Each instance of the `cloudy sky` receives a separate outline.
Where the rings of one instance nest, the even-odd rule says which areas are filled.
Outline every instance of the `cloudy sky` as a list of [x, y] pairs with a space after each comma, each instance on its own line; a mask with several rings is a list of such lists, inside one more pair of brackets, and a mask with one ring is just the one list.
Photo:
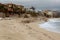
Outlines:
[[0, 0], [0, 2], [6, 3], [10, 3], [12, 1], [12, 2], [17, 4], [21, 4], [27, 7], [29, 7], [33, 6], [37, 9], [54, 9], [59, 10], [60, 8], [60, 0], [4, 0]]

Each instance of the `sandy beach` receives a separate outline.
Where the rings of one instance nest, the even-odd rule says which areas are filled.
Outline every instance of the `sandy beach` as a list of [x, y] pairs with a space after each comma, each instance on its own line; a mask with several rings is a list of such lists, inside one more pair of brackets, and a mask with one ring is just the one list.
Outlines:
[[[8, 19], [4, 18], [5, 19], [0, 19], [0, 40], [60, 40], [60, 33], [58, 33], [50, 32], [44, 29], [40, 28], [38, 24], [43, 21], [40, 20], [38, 20], [31, 18], [30, 19], [32, 20], [27, 19], [28, 20], [26, 24], [25, 20], [27, 20], [24, 18], [12, 18]], [[29, 21], [30, 21], [30, 22], [29, 23]]]

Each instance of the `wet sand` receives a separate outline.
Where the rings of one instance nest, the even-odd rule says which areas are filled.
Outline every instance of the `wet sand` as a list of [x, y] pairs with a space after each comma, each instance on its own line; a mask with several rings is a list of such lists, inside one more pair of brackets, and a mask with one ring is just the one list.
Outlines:
[[[39, 20], [31, 19], [30, 22], [26, 22], [24, 21], [27, 19], [21, 18], [12, 18], [10, 19], [1, 19], [0, 22], [0, 40], [60, 40], [60, 34], [58, 33], [56, 33], [50, 32], [39, 27], [38, 24], [42, 21]], [[30, 20], [28, 18], [28, 21]]]

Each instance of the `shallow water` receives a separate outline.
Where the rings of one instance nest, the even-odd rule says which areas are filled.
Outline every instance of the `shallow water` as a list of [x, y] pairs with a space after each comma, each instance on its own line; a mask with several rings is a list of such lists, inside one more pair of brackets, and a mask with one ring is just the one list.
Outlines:
[[51, 19], [53, 20], [50, 20], [47, 22], [40, 24], [39, 23], [40, 28], [43, 28], [49, 31], [54, 32], [60, 33], [60, 21], [57, 20], [60, 20], [60, 19], [54, 20], [56, 19]]

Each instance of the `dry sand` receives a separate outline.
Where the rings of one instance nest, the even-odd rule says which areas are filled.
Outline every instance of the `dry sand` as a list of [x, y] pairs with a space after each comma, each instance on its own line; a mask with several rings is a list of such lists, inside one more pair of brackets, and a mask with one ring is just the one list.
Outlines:
[[[24, 23], [24, 21], [27, 19], [21, 18], [14, 18], [8, 19], [4, 18], [6, 19], [1, 19], [0, 22], [0, 40], [60, 40], [60, 34], [58, 33], [49, 32], [49, 31], [43, 29], [38, 27], [38, 24], [42, 21], [38, 20], [37, 20], [30, 18], [31, 20], [30, 21], [32, 22], [28, 23], [30, 22], [25, 23], [27, 22]], [[29, 19], [28, 20], [29, 22]], [[34, 21], [35, 21], [35, 22], [34, 23]]]

